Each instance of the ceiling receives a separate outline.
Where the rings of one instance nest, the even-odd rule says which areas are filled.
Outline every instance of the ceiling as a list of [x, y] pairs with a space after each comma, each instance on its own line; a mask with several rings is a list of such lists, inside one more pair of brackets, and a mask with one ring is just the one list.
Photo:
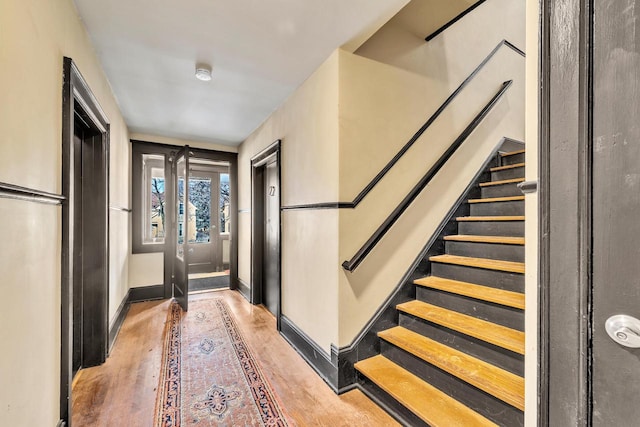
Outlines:
[[[112, 0], [106, 1], [74, 0], [131, 132], [236, 146], [249, 136], [336, 48], [348, 43], [356, 49], [358, 41], [371, 34], [406, 4], [408, 0]], [[213, 81], [205, 82], [194, 79], [195, 66], [199, 61], [213, 65]]]

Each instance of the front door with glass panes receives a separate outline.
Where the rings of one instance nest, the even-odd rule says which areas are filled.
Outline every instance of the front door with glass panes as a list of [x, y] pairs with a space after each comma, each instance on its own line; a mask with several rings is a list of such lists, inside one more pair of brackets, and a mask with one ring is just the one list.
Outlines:
[[199, 290], [223, 287], [228, 285], [229, 253], [229, 231], [231, 225], [229, 219], [229, 164], [204, 159], [192, 158], [190, 162], [189, 179], [189, 208], [192, 216], [191, 221], [190, 233], [188, 237], [189, 267], [191, 290]]

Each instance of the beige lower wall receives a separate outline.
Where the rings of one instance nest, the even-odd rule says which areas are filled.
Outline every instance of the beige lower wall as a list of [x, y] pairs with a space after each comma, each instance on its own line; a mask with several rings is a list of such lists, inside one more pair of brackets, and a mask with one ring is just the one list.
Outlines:
[[[62, 192], [62, 72], [64, 56], [71, 57], [88, 83], [110, 122], [110, 203], [115, 206], [129, 208], [129, 150], [128, 131], [93, 48], [71, 0], [0, 0], [0, 149], [0, 181], [54, 193]], [[0, 269], [3, 273], [1, 286], [9, 304], [0, 312], [1, 338], [5, 344], [0, 355], [0, 381], [4, 386], [0, 392], [0, 425], [15, 426], [55, 426], [59, 417], [60, 349], [60, 312], [61, 282], [60, 277], [61, 207], [0, 198], [0, 232], [3, 237], [0, 247]], [[128, 291], [129, 215], [110, 210], [111, 228], [109, 310], [110, 320]]]
[[8, 199], [0, 199], [0, 234], [3, 242], [0, 246], [0, 269], [2, 276], [0, 287], [5, 303], [0, 313], [0, 339], [3, 343], [0, 355], [0, 403], [0, 426], [55, 426], [58, 419], [59, 410], [60, 352], [60, 303], [61, 207]]

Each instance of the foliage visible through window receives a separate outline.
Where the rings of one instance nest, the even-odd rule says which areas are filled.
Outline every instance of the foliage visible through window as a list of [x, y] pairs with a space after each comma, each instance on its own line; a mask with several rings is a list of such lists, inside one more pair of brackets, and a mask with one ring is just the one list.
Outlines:
[[144, 205], [143, 213], [143, 244], [164, 243], [165, 233], [166, 202], [165, 185], [164, 155], [152, 155], [142, 154], [143, 188]]
[[189, 179], [189, 235], [189, 243], [209, 243], [211, 239], [211, 190], [212, 184], [211, 179], [195, 177]]
[[219, 202], [220, 216], [220, 233], [230, 233], [230, 191], [229, 174], [225, 173], [220, 173], [220, 198]]

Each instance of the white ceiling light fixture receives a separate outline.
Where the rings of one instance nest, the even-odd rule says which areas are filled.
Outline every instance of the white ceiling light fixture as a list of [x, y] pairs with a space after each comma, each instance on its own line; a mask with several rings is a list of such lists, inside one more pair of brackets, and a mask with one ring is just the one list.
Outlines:
[[198, 80], [205, 81], [210, 81], [212, 78], [211, 71], [212, 73], [212, 68], [210, 65], [204, 64], [197, 64], [196, 67], [195, 76]]

